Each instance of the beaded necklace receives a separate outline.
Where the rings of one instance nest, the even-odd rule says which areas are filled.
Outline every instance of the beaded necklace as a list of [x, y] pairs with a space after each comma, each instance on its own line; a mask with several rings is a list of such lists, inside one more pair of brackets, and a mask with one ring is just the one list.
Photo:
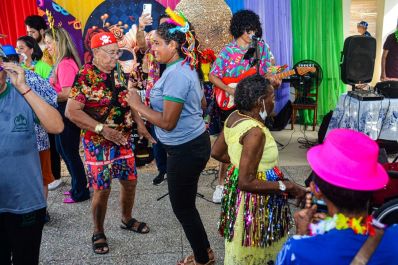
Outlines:
[[360, 217], [358, 218], [353, 218], [347, 217], [341, 213], [337, 213], [333, 217], [329, 217], [323, 220], [316, 224], [309, 224], [310, 235], [312, 236], [324, 234], [329, 231], [333, 229], [342, 230], [348, 229], [352, 229], [355, 234], [366, 235], [371, 235], [371, 236], [375, 234], [375, 227], [383, 229], [387, 226], [380, 223], [376, 220], [370, 215], [365, 218]]

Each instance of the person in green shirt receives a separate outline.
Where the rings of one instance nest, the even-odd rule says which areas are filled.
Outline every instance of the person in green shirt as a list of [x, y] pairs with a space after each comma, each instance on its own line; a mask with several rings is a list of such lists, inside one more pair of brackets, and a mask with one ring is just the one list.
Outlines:
[[43, 78], [48, 79], [51, 73], [52, 67], [48, 64], [41, 60], [43, 56], [43, 52], [37, 42], [33, 37], [27, 36], [23, 36], [18, 38], [16, 46], [18, 54], [20, 55], [21, 61], [21, 66], [26, 69], [32, 70]]

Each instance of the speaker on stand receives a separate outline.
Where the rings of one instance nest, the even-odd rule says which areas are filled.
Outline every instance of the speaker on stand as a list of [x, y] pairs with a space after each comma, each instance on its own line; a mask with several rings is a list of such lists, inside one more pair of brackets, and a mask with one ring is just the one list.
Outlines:
[[343, 83], [347, 84], [352, 85], [354, 91], [356, 84], [367, 83], [371, 82], [373, 76], [375, 59], [376, 53], [376, 39], [372, 37], [368, 37], [357, 35], [346, 38], [340, 62], [341, 70], [341, 78]]

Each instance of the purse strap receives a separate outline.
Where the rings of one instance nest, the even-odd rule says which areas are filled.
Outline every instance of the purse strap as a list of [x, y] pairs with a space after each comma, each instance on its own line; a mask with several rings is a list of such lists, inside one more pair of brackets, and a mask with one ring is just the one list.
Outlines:
[[350, 264], [351, 265], [366, 265], [371, 257], [378, 246], [382, 239], [384, 234], [384, 230], [379, 228], [375, 228], [375, 235], [371, 236], [369, 236], [356, 255]]

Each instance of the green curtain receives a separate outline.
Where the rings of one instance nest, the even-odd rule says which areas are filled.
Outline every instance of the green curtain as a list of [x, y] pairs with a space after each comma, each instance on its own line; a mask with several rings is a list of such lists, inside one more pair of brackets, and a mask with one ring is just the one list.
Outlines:
[[[293, 59], [294, 63], [307, 59], [316, 61], [323, 68], [323, 80], [318, 92], [318, 122], [322, 120], [323, 116], [331, 110], [335, 108], [339, 97], [346, 89], [340, 78], [340, 71], [339, 62], [344, 43], [343, 36], [343, 25], [342, 0], [291, 0], [292, 23], [293, 39]], [[300, 114], [300, 120], [306, 124], [311, 124], [313, 119], [313, 113], [308, 111], [302, 111]]]

